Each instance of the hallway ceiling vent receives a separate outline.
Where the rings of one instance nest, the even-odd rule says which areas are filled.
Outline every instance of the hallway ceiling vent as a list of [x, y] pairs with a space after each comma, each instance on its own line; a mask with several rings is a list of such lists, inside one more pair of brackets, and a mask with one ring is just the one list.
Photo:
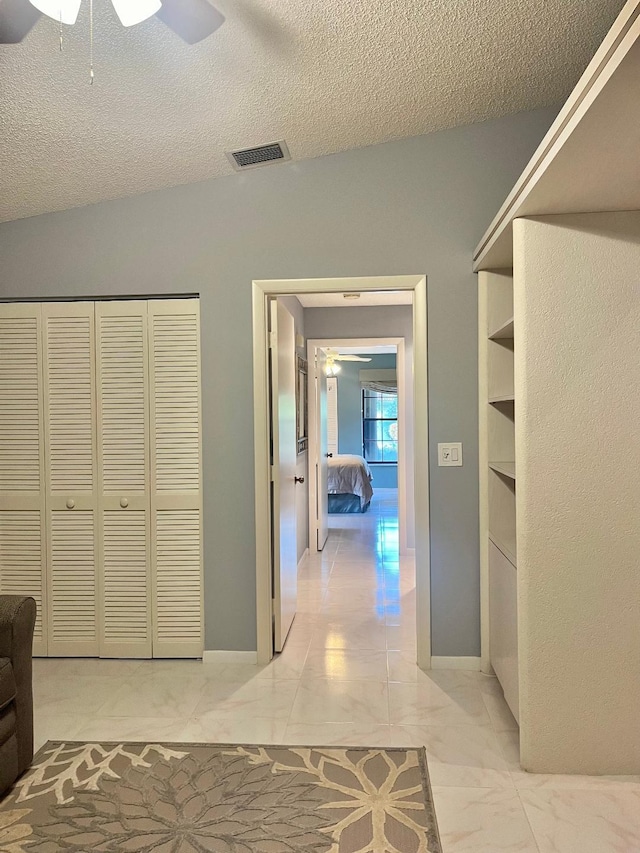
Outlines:
[[275, 161], [283, 161], [290, 160], [291, 158], [287, 145], [284, 141], [280, 141], [261, 146], [229, 152], [225, 152], [231, 164], [236, 171], [243, 171], [247, 169], [263, 166]]

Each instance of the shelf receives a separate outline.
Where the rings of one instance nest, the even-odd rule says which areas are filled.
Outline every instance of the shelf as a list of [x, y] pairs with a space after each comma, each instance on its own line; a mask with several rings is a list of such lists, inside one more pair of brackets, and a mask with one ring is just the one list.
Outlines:
[[489, 335], [489, 340], [497, 340], [514, 339], [514, 318], [512, 317]]
[[488, 402], [491, 404], [506, 402], [515, 402], [515, 397], [513, 393], [511, 394], [494, 396], [488, 397]]
[[507, 269], [513, 265], [513, 221], [522, 217], [614, 210], [637, 210], [640, 206], [640, 184], [637, 179], [640, 127], [635, 110], [628, 108], [640, 98], [640, 27], [637, 1], [627, 3], [554, 122], [488, 229], [474, 253], [473, 271]]
[[493, 470], [511, 479], [516, 480], [516, 469], [515, 462], [489, 462], [489, 467]]
[[489, 538], [493, 543], [502, 553], [513, 566], [517, 568], [516, 546], [514, 541], [509, 543], [501, 539], [491, 532], [489, 532]]

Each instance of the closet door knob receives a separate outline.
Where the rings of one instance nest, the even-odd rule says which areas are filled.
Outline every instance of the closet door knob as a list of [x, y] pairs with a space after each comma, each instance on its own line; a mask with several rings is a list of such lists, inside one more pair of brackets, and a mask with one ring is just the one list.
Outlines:
[[66, 506], [68, 509], [72, 509], [75, 507], [75, 503], [74, 499], [70, 498], [68, 498], [66, 502]]
[[120, 500], [120, 505], [122, 508], [126, 508], [128, 505], [128, 500], [126, 497], [122, 497]]
[[329, 458], [333, 458], [333, 453], [328, 452], [327, 454], [326, 452], [326, 457]]
[[294, 482], [297, 483], [303, 484], [305, 481], [304, 477], [296, 477], [298, 476], [294, 477]]

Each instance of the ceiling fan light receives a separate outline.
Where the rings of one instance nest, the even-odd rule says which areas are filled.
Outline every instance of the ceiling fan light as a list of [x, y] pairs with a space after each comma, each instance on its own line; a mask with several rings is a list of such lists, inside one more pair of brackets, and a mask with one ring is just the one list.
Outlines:
[[81, 0], [30, 0], [31, 5], [44, 14], [59, 22], [69, 25], [75, 24], [81, 3]]
[[162, 5], [161, 0], [112, 0], [113, 6], [123, 26], [128, 27], [138, 24], [154, 15], [160, 10]]

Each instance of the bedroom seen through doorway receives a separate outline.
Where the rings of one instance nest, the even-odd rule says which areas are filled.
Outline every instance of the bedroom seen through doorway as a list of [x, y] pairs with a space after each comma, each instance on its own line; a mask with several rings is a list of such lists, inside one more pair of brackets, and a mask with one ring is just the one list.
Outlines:
[[[416, 658], [416, 610], [413, 535], [412, 501], [407, 501], [407, 464], [412, 462], [412, 446], [406, 442], [407, 410], [413, 407], [413, 395], [407, 392], [405, 351], [411, 352], [411, 302], [406, 296], [394, 304], [388, 294], [374, 296], [398, 307], [391, 319], [405, 335], [392, 338], [307, 338], [309, 373], [309, 553], [298, 566], [298, 612], [291, 637], [293, 643], [313, 625], [309, 660], [318, 667], [321, 659], [327, 672], [344, 671], [345, 677], [363, 667], [386, 672], [388, 651]], [[332, 317], [339, 329], [340, 314], [351, 328], [375, 323], [384, 328], [383, 311], [365, 311], [347, 307]], [[331, 321], [331, 310], [318, 317], [309, 306], [305, 310], [306, 325], [317, 329], [317, 321]], [[301, 302], [314, 301], [303, 296]]]

